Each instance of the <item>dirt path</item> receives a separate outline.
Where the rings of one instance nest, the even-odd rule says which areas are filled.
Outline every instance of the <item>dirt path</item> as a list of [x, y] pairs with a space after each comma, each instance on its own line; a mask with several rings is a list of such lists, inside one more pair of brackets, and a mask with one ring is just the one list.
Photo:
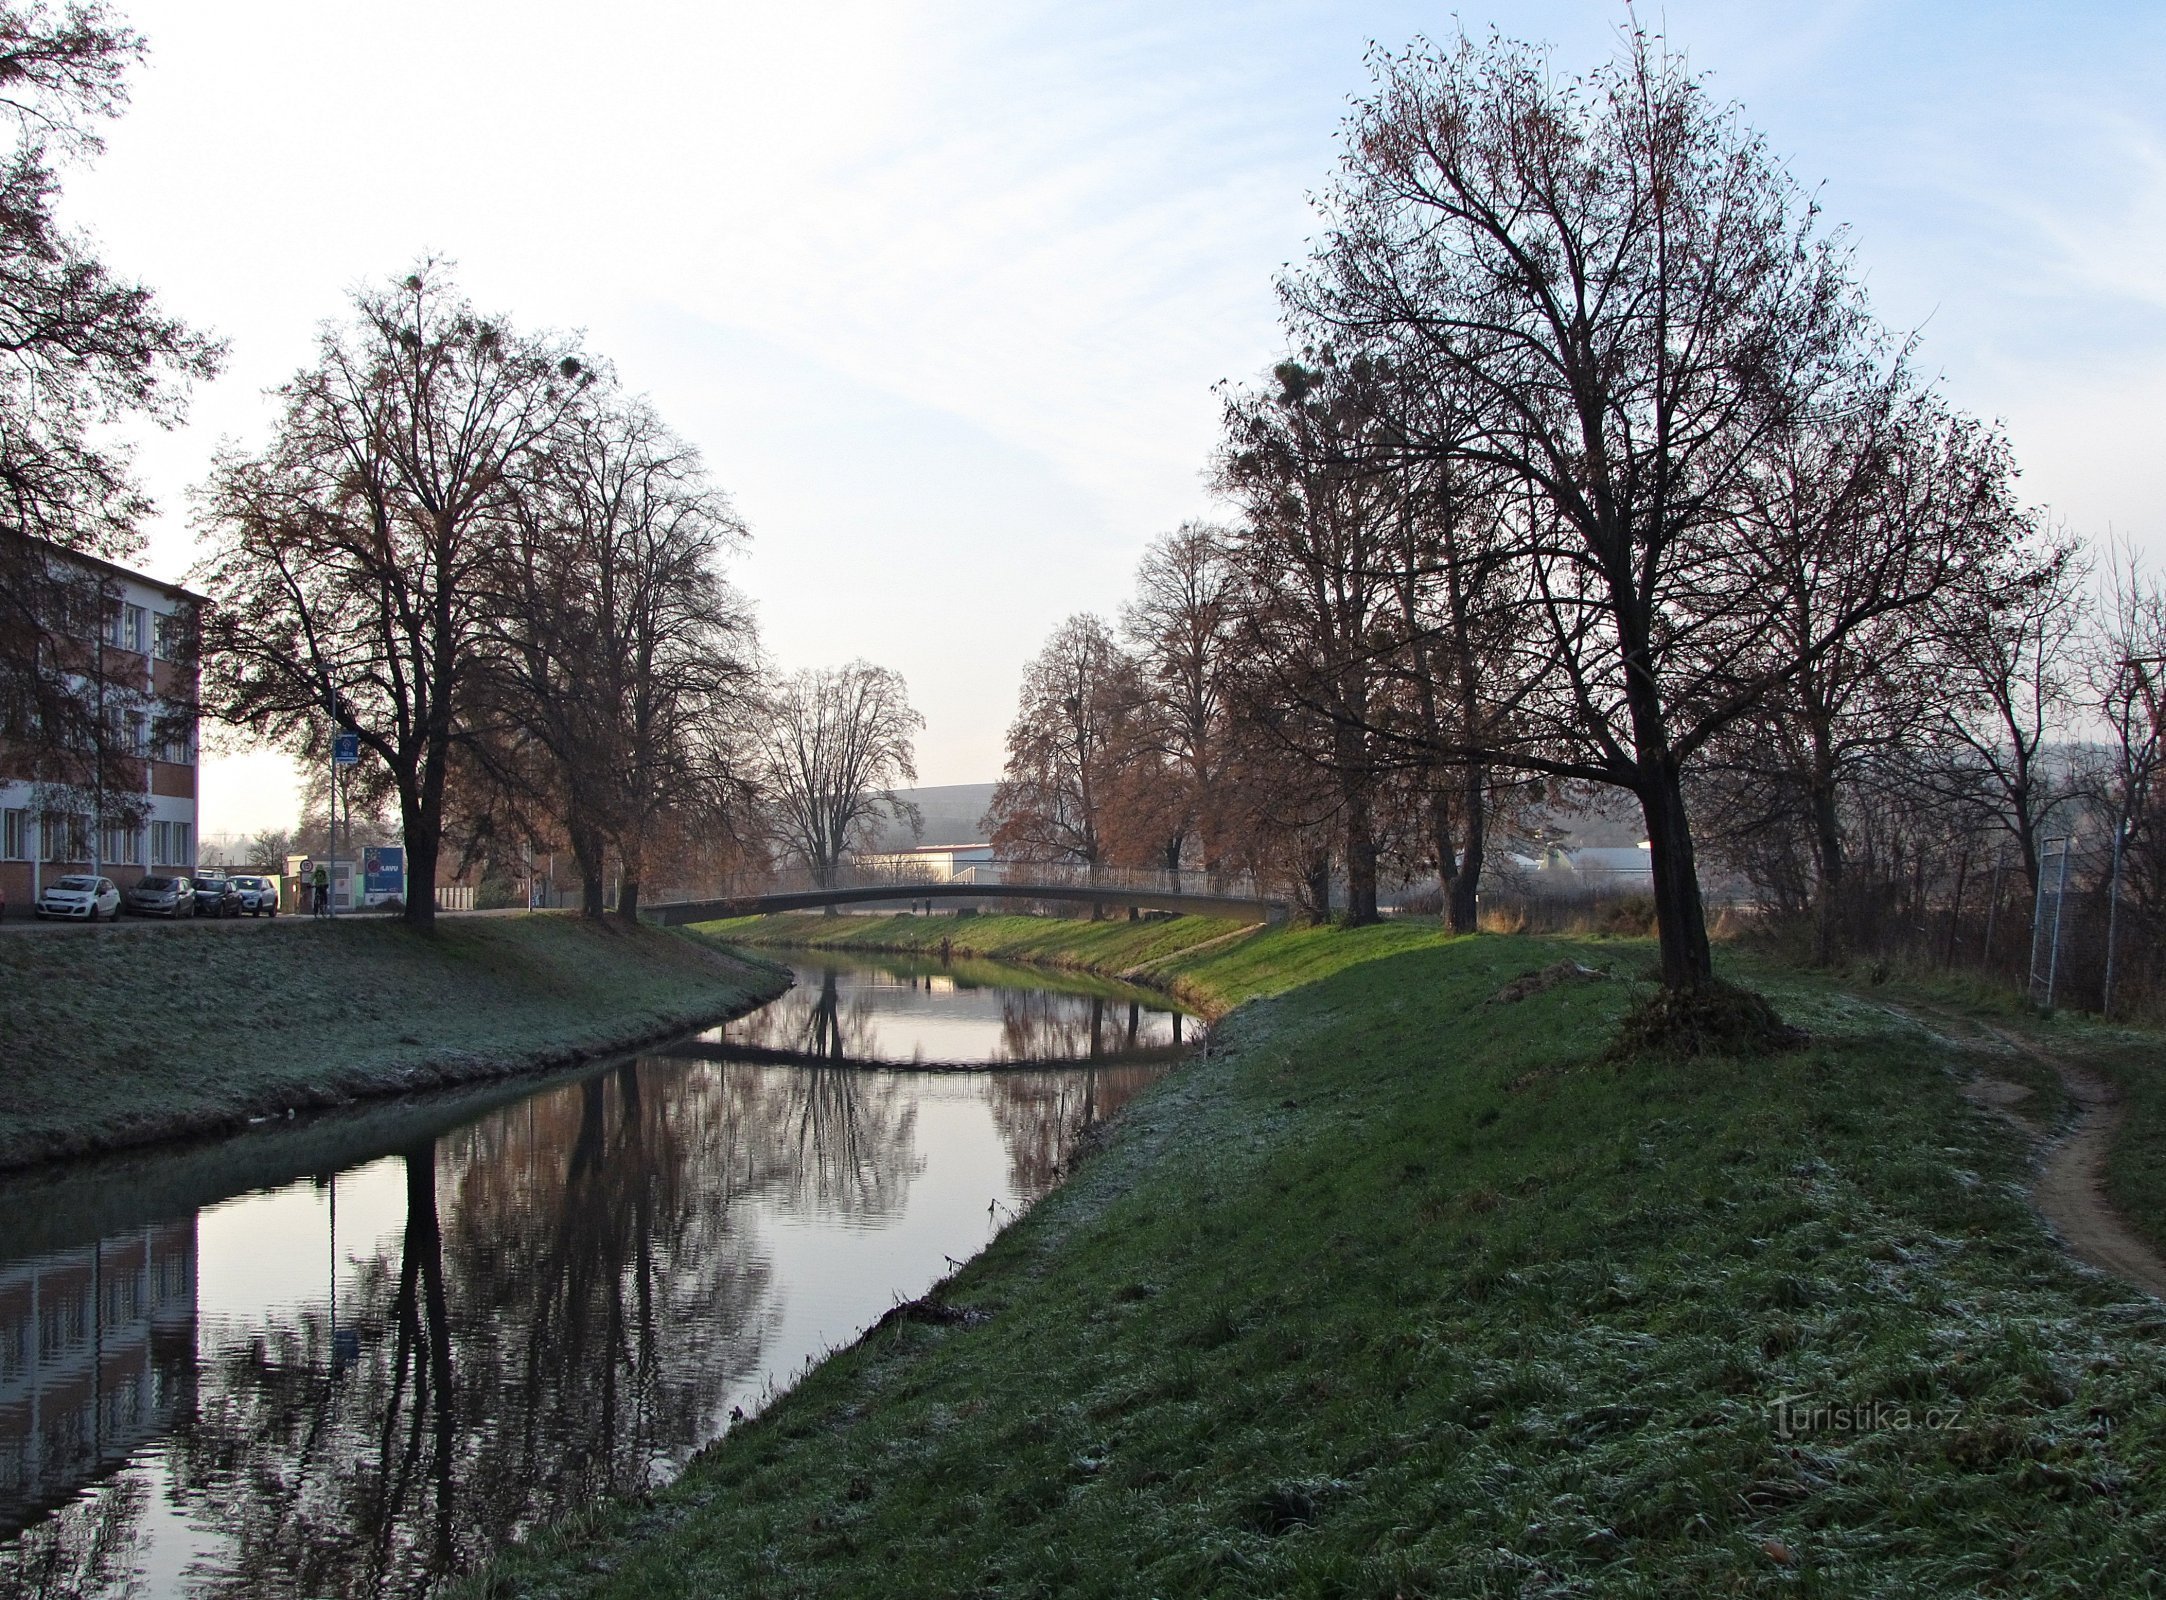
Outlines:
[[[2106, 1157], [2125, 1112], [2115, 1086], [2100, 1073], [1989, 1025], [1974, 1023], [2002, 1049], [2052, 1068], [2079, 1112], [2074, 1126], [2057, 1138], [2016, 1109], [2031, 1092], [2024, 1087], [1981, 1071], [1962, 1091], [1975, 1103], [1997, 1109], [2029, 1136], [2046, 1142], [2040, 1173], [2033, 1187], [2033, 1201], [2068, 1250], [2082, 1261], [2166, 1300], [2166, 1258], [2129, 1226], [2104, 1195]], [[1937, 1020], [1954, 1023], [1960, 1019], [1942, 1015]]]
[[2166, 1258], [2134, 1232], [2107, 1200], [2103, 1191], [2107, 1153], [2124, 1114], [2116, 1089], [2108, 1080], [2084, 1066], [2043, 1056], [2053, 1066], [2082, 1113], [2075, 1128], [2048, 1148], [2043, 1171], [2033, 1191], [2036, 1204], [2076, 1256], [2161, 1298], [2166, 1298]]

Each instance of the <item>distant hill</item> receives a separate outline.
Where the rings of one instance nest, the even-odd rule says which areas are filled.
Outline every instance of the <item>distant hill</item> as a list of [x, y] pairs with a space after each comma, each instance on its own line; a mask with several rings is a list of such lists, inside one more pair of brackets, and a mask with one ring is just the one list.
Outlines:
[[924, 827], [914, 838], [907, 825], [884, 820], [875, 848], [881, 852], [908, 850], [918, 845], [946, 845], [985, 842], [986, 834], [979, 824], [989, 804], [996, 785], [989, 783], [936, 786], [897, 791], [898, 797], [921, 808]]

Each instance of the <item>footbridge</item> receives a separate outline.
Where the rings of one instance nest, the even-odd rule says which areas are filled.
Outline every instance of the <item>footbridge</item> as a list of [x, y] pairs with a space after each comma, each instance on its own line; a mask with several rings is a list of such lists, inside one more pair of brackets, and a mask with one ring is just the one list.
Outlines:
[[1020, 904], [1120, 912], [1162, 911], [1261, 923], [1284, 922], [1288, 913], [1287, 902], [1261, 895], [1247, 880], [1211, 882], [1202, 873], [1105, 870], [1070, 875], [1057, 867], [1005, 862], [982, 863], [942, 879], [873, 878], [840, 886], [764, 888], [714, 898], [649, 901], [641, 916], [666, 926], [800, 910], [960, 905], [981, 909]]

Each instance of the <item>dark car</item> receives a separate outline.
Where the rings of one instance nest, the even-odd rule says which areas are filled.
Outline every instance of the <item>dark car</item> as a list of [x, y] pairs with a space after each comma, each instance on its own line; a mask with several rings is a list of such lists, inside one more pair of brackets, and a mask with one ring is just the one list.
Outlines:
[[194, 880], [195, 898], [195, 914], [199, 916], [238, 917], [242, 908], [242, 895], [224, 876], [199, 876]]
[[146, 875], [123, 893], [123, 908], [131, 914], [175, 918], [193, 917], [196, 913], [194, 886], [189, 878], [167, 875]]

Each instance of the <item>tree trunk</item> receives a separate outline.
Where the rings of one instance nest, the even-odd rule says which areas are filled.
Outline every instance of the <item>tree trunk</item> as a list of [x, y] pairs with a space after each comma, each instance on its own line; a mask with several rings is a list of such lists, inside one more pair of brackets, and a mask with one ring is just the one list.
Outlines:
[[1845, 877], [1845, 862], [1835, 783], [1829, 761], [1816, 753], [1808, 800], [1812, 816], [1816, 879], [1816, 964], [1826, 966], [1833, 964], [1839, 943], [1838, 918]]
[[630, 925], [637, 925], [640, 893], [640, 883], [643, 872], [643, 846], [637, 838], [620, 839], [619, 850], [621, 873], [615, 914], [620, 922]]
[[581, 882], [583, 919], [600, 919], [605, 911], [604, 872], [606, 846], [599, 829], [586, 822], [575, 822], [566, 829]]
[[427, 784], [418, 795], [410, 792], [407, 785], [401, 785], [401, 817], [407, 864], [407, 895], [401, 919], [410, 928], [432, 931], [436, 912], [436, 885], [441, 838], [440, 809], [441, 780], [435, 784], [437, 804], [433, 809], [428, 804]]
[[1459, 866], [1453, 839], [1453, 809], [1451, 796], [1439, 772], [1432, 783], [1428, 797], [1428, 821], [1431, 847], [1436, 861], [1439, 878], [1441, 908], [1448, 912], [1454, 900], [1459, 876]]
[[1449, 925], [1453, 933], [1470, 934], [1478, 931], [1479, 889], [1486, 851], [1486, 790], [1487, 768], [1471, 763], [1465, 770], [1462, 809], [1465, 814], [1465, 844], [1459, 862], [1459, 870], [1450, 888]]
[[1330, 858], [1328, 851], [1318, 850], [1312, 853], [1306, 875], [1306, 886], [1311, 924], [1321, 924], [1329, 921], [1331, 912]]
[[1643, 767], [1639, 796], [1648, 833], [1663, 987], [1680, 992], [1701, 989], [1712, 982], [1712, 961], [1689, 826], [1679, 773], [1667, 761]]
[[1349, 888], [1347, 926], [1362, 926], [1376, 923], [1379, 919], [1378, 902], [1378, 853], [1366, 793], [1349, 796], [1346, 835], [1346, 852]]

